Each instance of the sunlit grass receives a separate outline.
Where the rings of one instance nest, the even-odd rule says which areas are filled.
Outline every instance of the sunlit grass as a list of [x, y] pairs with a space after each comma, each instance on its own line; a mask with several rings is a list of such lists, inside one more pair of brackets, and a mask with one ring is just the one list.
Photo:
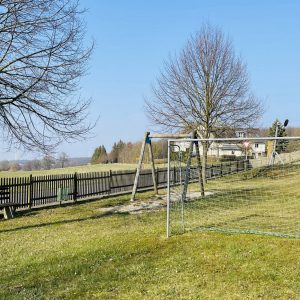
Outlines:
[[[57, 208], [38, 210], [26, 213], [14, 219], [0, 222], [0, 299], [297, 299], [300, 291], [300, 259], [299, 255], [300, 239], [295, 239], [262, 235], [236, 234], [198, 231], [192, 231], [166, 239], [165, 234], [166, 213], [164, 209], [140, 214], [114, 213], [103, 212], [102, 207], [129, 203], [130, 196], [123, 196], [87, 203]], [[239, 189], [247, 180], [251, 187], [261, 189], [267, 186], [267, 180], [260, 184], [257, 178], [237, 181]], [[210, 188], [223, 190], [230, 185], [228, 178], [209, 182]], [[154, 194], [150, 192], [138, 195], [139, 199], [146, 199]], [[236, 198], [237, 212], [246, 213]], [[222, 204], [222, 199], [216, 198], [214, 203], [215, 207]], [[208, 209], [207, 203], [201, 210]]]
[[[34, 176], [52, 175], [57, 174], [69, 174], [77, 172], [79, 173], [96, 172], [118, 171], [121, 170], [133, 170], [137, 168], [137, 164], [113, 163], [115, 164], [99, 164], [79, 166], [52, 169], [50, 170], [28, 171], [13, 171], [15, 172], [7, 171], [0, 171], [0, 178], [7, 177], [19, 177], [28, 176], [31, 174]], [[149, 164], [143, 164], [143, 168], [151, 169]], [[164, 167], [163, 163], [158, 165], [158, 167]]]
[[[299, 166], [294, 164], [270, 168], [254, 169], [244, 173], [239, 173], [214, 180], [208, 181], [205, 190], [211, 194], [203, 198], [195, 199], [184, 203], [184, 222], [186, 229], [193, 229], [197, 228], [202, 230], [206, 229], [231, 230], [239, 232], [258, 232], [279, 235], [287, 235], [293, 237], [300, 237], [300, 188], [298, 183], [300, 180], [300, 170]], [[180, 232], [182, 227], [182, 209], [180, 200], [171, 204], [171, 224], [173, 228], [173, 232]], [[193, 184], [190, 191], [193, 191], [197, 188], [197, 184]]]

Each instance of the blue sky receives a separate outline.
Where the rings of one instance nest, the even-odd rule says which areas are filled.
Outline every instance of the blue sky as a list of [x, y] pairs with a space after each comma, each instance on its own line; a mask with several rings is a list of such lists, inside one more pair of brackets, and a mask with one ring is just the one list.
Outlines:
[[[276, 117], [282, 120], [289, 117], [291, 126], [300, 126], [300, 94], [299, 89], [300, 55], [300, 1], [233, 1], [209, 0], [138, 1], [81, 0], [81, 4], [89, 10], [86, 14], [87, 30], [87, 38], [95, 40], [95, 48], [90, 65], [89, 73], [81, 82], [83, 97], [92, 97], [91, 118], [100, 117], [94, 132], [94, 138], [84, 142], [62, 145], [56, 151], [65, 151], [71, 156], [90, 156], [95, 147], [104, 144], [109, 151], [113, 142], [121, 139], [125, 141], [135, 141], [142, 138], [144, 131], [150, 129], [143, 108], [143, 97], [149, 95], [151, 86], [163, 65], [163, 61], [182, 48], [189, 37], [199, 29], [205, 21], [218, 26], [233, 40], [235, 50], [247, 64], [253, 92], [265, 102], [266, 111], [261, 125], [269, 126]], [[2, 152], [2, 159], [31, 158], [31, 154], [13, 151], [9, 153]]]

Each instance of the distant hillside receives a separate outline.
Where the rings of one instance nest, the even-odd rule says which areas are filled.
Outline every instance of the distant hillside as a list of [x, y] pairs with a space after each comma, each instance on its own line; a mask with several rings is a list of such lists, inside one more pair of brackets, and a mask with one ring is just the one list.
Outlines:
[[89, 163], [90, 163], [91, 158], [89, 157], [77, 157], [73, 158], [69, 158], [68, 161], [69, 159], [69, 164], [72, 165], [76, 166], [85, 165]]
[[[89, 157], [75, 157], [71, 158], [68, 158], [68, 165], [72, 166], [76, 166], [87, 165], [89, 163], [90, 163], [91, 158]], [[22, 166], [31, 161], [33, 160], [10, 160], [7, 162], [12, 163], [17, 163], [21, 166]]]

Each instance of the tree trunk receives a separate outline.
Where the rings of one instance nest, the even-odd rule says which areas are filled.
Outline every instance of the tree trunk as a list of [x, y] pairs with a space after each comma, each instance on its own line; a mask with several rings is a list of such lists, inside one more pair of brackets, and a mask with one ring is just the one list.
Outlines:
[[202, 143], [203, 151], [202, 168], [202, 180], [205, 185], [206, 182], [206, 174], [207, 158], [207, 154], [208, 150], [207, 141], [203, 141]]
[[199, 180], [201, 196], [204, 197], [205, 195], [205, 190], [204, 186], [203, 177], [202, 171], [203, 169], [201, 165], [201, 160], [199, 148], [199, 145], [198, 140], [195, 144], [196, 148], [196, 156], [198, 168], [199, 174]]

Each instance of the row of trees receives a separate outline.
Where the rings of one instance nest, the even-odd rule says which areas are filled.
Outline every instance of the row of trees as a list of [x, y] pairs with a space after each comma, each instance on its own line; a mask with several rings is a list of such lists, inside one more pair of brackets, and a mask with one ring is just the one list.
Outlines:
[[[136, 163], [139, 157], [142, 141], [133, 143], [131, 142], [126, 143], [121, 140], [118, 142], [114, 143], [111, 152], [107, 153], [105, 146], [102, 145], [96, 148], [92, 156], [91, 161], [92, 164], [103, 163]], [[167, 157], [167, 141], [158, 141], [156, 142], [152, 142], [153, 154], [155, 159], [163, 159]], [[149, 156], [147, 152], [144, 159], [145, 163], [149, 162]]]

